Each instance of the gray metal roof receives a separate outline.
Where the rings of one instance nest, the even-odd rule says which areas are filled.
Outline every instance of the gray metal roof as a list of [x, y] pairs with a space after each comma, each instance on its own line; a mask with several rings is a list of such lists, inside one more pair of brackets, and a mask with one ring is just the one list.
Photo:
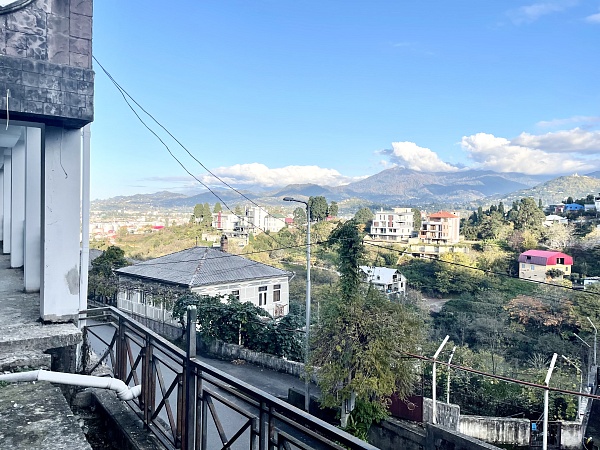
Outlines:
[[191, 288], [195, 287], [284, 276], [289, 277], [291, 273], [271, 266], [250, 260], [243, 257], [223, 252], [219, 248], [203, 247], [194, 247], [189, 249], [160, 257], [116, 270], [117, 274], [148, 279], [187, 286]]

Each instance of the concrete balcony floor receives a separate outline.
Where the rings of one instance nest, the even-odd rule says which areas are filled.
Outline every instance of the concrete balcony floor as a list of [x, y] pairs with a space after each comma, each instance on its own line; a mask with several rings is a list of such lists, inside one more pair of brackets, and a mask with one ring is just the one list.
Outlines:
[[[81, 341], [81, 333], [74, 324], [43, 324], [39, 319], [39, 293], [23, 293], [23, 269], [11, 269], [9, 255], [0, 255], [0, 371], [31, 370], [39, 368], [51, 368], [51, 352], [74, 346]], [[91, 449], [82, 431], [76, 422], [64, 396], [59, 388], [47, 382], [12, 384], [0, 386], [0, 448], [23, 449]]]

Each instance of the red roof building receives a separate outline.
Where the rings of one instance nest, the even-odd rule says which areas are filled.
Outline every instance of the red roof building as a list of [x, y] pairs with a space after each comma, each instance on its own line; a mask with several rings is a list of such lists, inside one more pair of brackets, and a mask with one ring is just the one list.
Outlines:
[[428, 215], [426, 220], [422, 221], [419, 237], [422, 242], [433, 244], [454, 244], [459, 242], [459, 233], [460, 221], [459, 216], [445, 211], [440, 211], [435, 213]]
[[519, 278], [541, 281], [544, 281], [548, 278], [546, 272], [551, 269], [556, 269], [560, 270], [566, 275], [570, 274], [573, 263], [573, 257], [557, 251], [529, 250], [519, 255]]

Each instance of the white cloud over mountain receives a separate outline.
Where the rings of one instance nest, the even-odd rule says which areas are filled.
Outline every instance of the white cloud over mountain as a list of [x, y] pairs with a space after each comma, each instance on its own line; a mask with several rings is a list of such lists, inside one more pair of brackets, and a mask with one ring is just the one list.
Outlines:
[[[337, 186], [347, 184], [360, 178], [347, 177], [340, 174], [337, 170], [333, 169], [322, 168], [318, 166], [287, 166], [279, 168], [270, 168], [263, 164], [257, 163], [252, 163], [248, 164], [238, 164], [227, 167], [219, 167], [211, 171], [228, 183], [237, 186], [250, 185], [268, 187], [282, 186], [290, 184], [295, 184], [312, 183], [333, 186]], [[207, 174], [202, 176], [201, 180], [208, 185], [220, 185], [219, 181]]]
[[578, 128], [573, 129], [554, 132], [541, 135], [532, 135], [527, 133], [523, 133], [511, 141], [514, 144], [534, 148], [553, 153], [600, 153], [600, 131], [589, 131]]
[[414, 143], [406, 142], [392, 142], [392, 150], [384, 150], [382, 153], [389, 155], [391, 162], [396, 164], [413, 170], [426, 172], [449, 171], [455, 171], [460, 169], [441, 160], [435, 152], [427, 148], [421, 147]]

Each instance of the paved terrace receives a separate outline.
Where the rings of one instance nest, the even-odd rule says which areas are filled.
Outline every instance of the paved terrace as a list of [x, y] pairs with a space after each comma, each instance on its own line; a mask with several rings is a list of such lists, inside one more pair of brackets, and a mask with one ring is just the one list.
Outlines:
[[[23, 293], [23, 269], [9, 269], [10, 255], [0, 255], [0, 371], [29, 370], [51, 367], [51, 356], [47, 352], [63, 347], [73, 346], [81, 341], [81, 333], [73, 323], [59, 324], [44, 324], [39, 320], [40, 314], [39, 293]], [[46, 382], [0, 385], [0, 449], [66, 449], [91, 449], [73, 415], [60, 389]]]

